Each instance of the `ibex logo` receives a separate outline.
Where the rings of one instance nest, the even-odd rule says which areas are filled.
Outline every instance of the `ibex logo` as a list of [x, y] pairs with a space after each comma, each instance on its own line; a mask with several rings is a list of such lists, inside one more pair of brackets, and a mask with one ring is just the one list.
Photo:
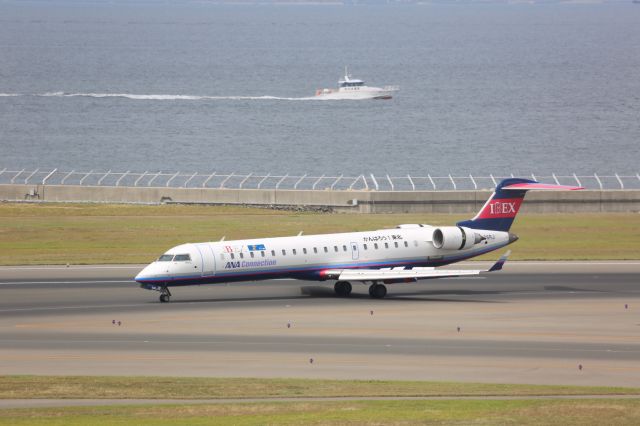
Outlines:
[[480, 215], [480, 218], [508, 218], [515, 217], [519, 209], [522, 199], [520, 198], [516, 198], [512, 199], [498, 199], [490, 201], [488, 205], [484, 208]]
[[501, 202], [498, 200], [489, 205], [490, 209], [490, 214], [494, 215], [495, 214], [517, 214], [516, 207], [516, 202]]

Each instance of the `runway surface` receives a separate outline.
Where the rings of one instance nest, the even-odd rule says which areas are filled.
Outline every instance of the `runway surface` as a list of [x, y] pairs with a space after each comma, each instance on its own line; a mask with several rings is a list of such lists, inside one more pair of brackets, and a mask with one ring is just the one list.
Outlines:
[[76, 267], [0, 267], [0, 374], [55, 374], [286, 377], [434, 380], [480, 382], [637, 386], [640, 381], [640, 262], [511, 262], [503, 271], [481, 277], [424, 281], [416, 284], [390, 285], [387, 299], [371, 300], [364, 285], [354, 284], [354, 294], [348, 298], [336, 298], [330, 284], [282, 280], [172, 289], [172, 303], [158, 304], [157, 293], [140, 289], [131, 279], [142, 266]]

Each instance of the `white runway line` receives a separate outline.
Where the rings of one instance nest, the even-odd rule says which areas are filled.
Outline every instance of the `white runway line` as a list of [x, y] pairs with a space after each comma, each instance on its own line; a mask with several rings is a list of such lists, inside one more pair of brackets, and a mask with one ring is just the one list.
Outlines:
[[140, 306], [148, 306], [150, 303], [137, 303], [135, 304], [106, 305], [91, 305], [73, 306], [51, 307], [44, 306], [44, 307], [23, 308], [5, 309], [0, 309], [0, 313], [15, 312], [31, 311], [58, 310], [67, 310], [90, 309], [119, 308], [131, 307]]
[[108, 280], [92, 281], [88, 281], [83, 279], [79, 279], [75, 281], [26, 281], [22, 282], [20, 281], [10, 282], [6, 282], [0, 283], [0, 285], [31, 285], [54, 284], [89, 284], [112, 283], [135, 283], [134, 279], [128, 280]]
[[[5, 270], [86, 270], [103, 269], [107, 270], [112, 269], [140, 269], [145, 268], [146, 264], [134, 265], [72, 265], [68, 266], [64, 265], [21, 266], [0, 266], [0, 271]], [[632, 261], [508, 261], [506, 265], [511, 266], [544, 265], [555, 265], [570, 266], [575, 265], [579, 266], [586, 265], [592, 266], [597, 265], [617, 266], [630, 265], [640, 265], [640, 261], [630, 260]], [[467, 261], [458, 263], [458, 265], [471, 266], [485, 264], [493, 264], [493, 261]]]
[[66, 265], [55, 265], [33, 266], [0, 266], [0, 270], [81, 270], [104, 269], [140, 269], [145, 268], [146, 264], [142, 265], [112, 265], [114, 266], [106, 265], [71, 265], [67, 267]]

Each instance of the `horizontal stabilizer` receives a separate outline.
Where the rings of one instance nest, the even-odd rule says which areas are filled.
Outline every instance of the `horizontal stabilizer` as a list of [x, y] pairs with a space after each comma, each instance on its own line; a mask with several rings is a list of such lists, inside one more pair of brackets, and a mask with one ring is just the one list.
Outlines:
[[539, 183], [516, 183], [510, 185], [504, 186], [500, 189], [505, 190], [580, 190], [585, 189], [582, 187], [570, 186]]

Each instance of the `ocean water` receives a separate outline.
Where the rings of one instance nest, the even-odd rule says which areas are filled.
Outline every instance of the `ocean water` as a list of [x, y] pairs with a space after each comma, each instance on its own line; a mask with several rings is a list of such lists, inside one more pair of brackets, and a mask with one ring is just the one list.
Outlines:
[[[372, 174], [412, 175], [515, 173], [636, 173], [640, 168], [640, 6], [635, 4], [575, 5], [293, 6], [226, 6], [186, 3], [158, 4], [31, 2], [0, 2], [0, 167], [121, 170], [208, 171], [247, 173]], [[318, 87], [334, 87], [346, 64], [354, 76], [374, 86], [399, 85], [401, 90], [389, 101], [319, 101], [311, 98]]]

